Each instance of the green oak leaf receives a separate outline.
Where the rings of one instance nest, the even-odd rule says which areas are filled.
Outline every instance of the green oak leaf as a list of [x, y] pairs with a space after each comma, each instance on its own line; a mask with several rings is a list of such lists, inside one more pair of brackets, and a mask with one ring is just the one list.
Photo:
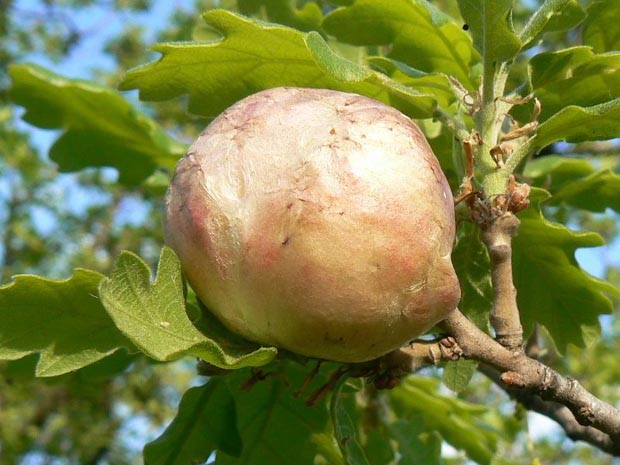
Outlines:
[[583, 44], [591, 46], [596, 53], [610, 52], [620, 50], [620, 23], [618, 20], [618, 4], [617, 0], [595, 0], [587, 7], [587, 18], [584, 23], [582, 33]]
[[586, 12], [582, 8], [577, 0], [546, 0], [528, 21], [521, 32], [519, 33], [519, 37], [523, 44], [522, 48], [526, 48], [535, 45], [544, 33], [550, 32], [567, 31], [575, 27], [583, 21], [586, 16]]
[[303, 31], [319, 30], [323, 19], [323, 14], [319, 5], [314, 2], [307, 2], [298, 8], [289, 0], [238, 0], [238, 4], [239, 12], [247, 16], [255, 16], [263, 8], [269, 21], [285, 25]]
[[561, 224], [549, 222], [542, 215], [539, 204], [550, 196], [547, 192], [538, 188], [533, 188], [530, 196], [531, 206], [518, 215], [521, 222], [518, 234], [513, 240], [513, 272], [521, 318], [525, 330], [528, 334], [536, 324], [544, 326], [552, 338], [559, 351], [564, 353], [568, 344], [584, 346], [592, 335], [600, 331], [598, 316], [612, 312], [612, 303], [606, 294], [618, 294], [618, 290], [609, 283], [592, 277], [580, 268], [575, 258], [575, 250], [582, 247], [594, 247], [603, 245], [604, 241], [598, 234], [573, 232]]
[[[489, 272], [490, 262], [487, 250], [481, 239], [481, 231], [479, 227], [470, 223], [465, 223], [460, 226], [457, 239], [457, 243], [454, 249], [452, 257], [461, 287], [461, 300], [459, 304], [459, 309], [480, 328], [488, 333], [489, 327], [488, 316], [493, 304], [493, 292]], [[458, 392], [466, 387], [477, 369], [477, 362], [470, 360], [461, 360], [445, 364], [443, 375], [443, 383], [452, 390]]]
[[508, 61], [515, 57], [521, 48], [521, 41], [514, 31], [512, 20], [512, 14], [513, 0], [458, 0], [459, 8], [464, 19], [468, 25], [474, 40], [474, 44], [486, 63], [498, 63]]
[[416, 465], [420, 464], [429, 465], [441, 465], [441, 437], [436, 431], [430, 432], [426, 431], [423, 415], [413, 413], [408, 416], [407, 420], [397, 420], [391, 424], [389, 428], [392, 438], [398, 442], [398, 449], [402, 458], [398, 463], [400, 465]]
[[230, 105], [253, 93], [269, 88], [281, 86], [293, 86], [326, 88], [365, 95], [392, 105], [413, 117], [431, 117], [436, 107], [436, 102], [433, 96], [422, 94], [395, 81], [380, 73], [354, 63], [336, 54], [317, 32], [304, 33], [282, 26], [249, 19], [225, 10], [213, 10], [202, 15], [207, 24], [222, 34], [222, 40], [209, 43], [176, 43], [158, 44], [153, 49], [163, 54], [159, 61], [131, 70], [120, 85], [124, 89], [140, 89], [141, 99], [160, 101], [173, 98], [183, 94], [189, 94], [189, 108], [193, 113], [210, 117], [216, 116]]
[[384, 424], [379, 424], [369, 431], [365, 431], [366, 439], [364, 447], [364, 452], [370, 464], [390, 464], [394, 463], [395, 449], [393, 446], [393, 436]]
[[524, 175], [532, 180], [535, 184], [540, 186], [545, 185], [553, 196], [547, 201], [547, 205], [555, 205], [564, 204], [595, 212], [603, 212], [608, 208], [612, 208], [615, 212], [620, 212], [620, 176], [616, 174], [610, 169], [596, 170], [588, 160], [570, 158], [559, 156], [547, 156], [529, 162], [525, 168]]
[[269, 362], [275, 357], [276, 349], [271, 347], [259, 347], [249, 342], [243, 345], [234, 345], [225, 348], [215, 340], [219, 335], [219, 327], [213, 339], [208, 332], [209, 327], [202, 328], [205, 333], [199, 331], [189, 318], [186, 309], [180, 261], [170, 248], [164, 247], [161, 253], [156, 279], [152, 282], [149, 268], [137, 255], [126, 251], [120, 255], [110, 276], [102, 281], [99, 287], [101, 301], [119, 329], [129, 339], [144, 353], [155, 360], [168, 361], [188, 355], [194, 355], [219, 368], [234, 369], [249, 366], [260, 366]]
[[330, 404], [330, 412], [334, 428], [334, 435], [347, 465], [370, 465], [369, 461], [363, 448], [359, 441], [358, 434], [358, 426], [347, 410], [343, 402], [344, 393], [343, 388], [346, 383], [346, 378], [339, 381], [333, 391]]
[[388, 56], [421, 71], [443, 73], [454, 77], [471, 90], [476, 85], [471, 76], [472, 67], [479, 61], [479, 57], [472, 45], [471, 38], [453, 20], [425, 1], [419, 0], [356, 0], [350, 5], [336, 9], [325, 17], [323, 24], [324, 29], [339, 40], [356, 45], [391, 45]]
[[[279, 465], [325, 463], [336, 465], [343, 465], [343, 460], [333, 436], [333, 430], [326, 402], [322, 401], [313, 406], [308, 406], [303, 399], [294, 395], [311, 369], [288, 363], [283, 363], [275, 367], [279, 376], [268, 376], [264, 380], [256, 382], [249, 391], [242, 388], [252, 374], [245, 371], [226, 376], [224, 380], [227, 384], [236, 401], [237, 423], [243, 445], [240, 457], [234, 457], [223, 452], [216, 454], [215, 465]], [[326, 378], [321, 374], [309, 388], [308, 392], [326, 382]]]
[[132, 348], [133, 346], [118, 330], [106, 312], [99, 299], [97, 289], [103, 276], [96, 272], [83, 269], [76, 269], [73, 276], [64, 280], [54, 280], [32, 275], [19, 275], [14, 277], [14, 281], [0, 288], [0, 359], [5, 360], [19, 359], [29, 354], [40, 353], [35, 374], [39, 376], [57, 376], [93, 364], [121, 348]]
[[544, 182], [550, 177], [549, 182], [549, 191], [552, 192], [563, 185], [567, 183], [589, 175], [595, 171], [593, 166], [588, 160], [579, 158], [573, 158], [560, 155], [549, 155], [538, 158], [529, 161], [525, 166], [523, 174], [531, 181], [531, 184], [541, 187]]
[[618, 128], [620, 124], [620, 97], [614, 100], [590, 107], [567, 106], [539, 126], [535, 137], [531, 143], [533, 147], [539, 149], [558, 141], [563, 141], [575, 143], [587, 141], [612, 139], [618, 137]]
[[472, 360], [460, 359], [460, 360], [452, 362], [446, 364], [443, 371], [442, 380], [446, 387], [457, 393], [463, 391], [469, 384], [473, 376], [476, 372], [478, 368], [478, 363]]
[[[498, 434], [482, 423], [480, 417], [488, 410], [483, 406], [471, 404], [459, 399], [439, 394], [439, 382], [433, 379], [409, 376], [397, 387], [389, 393], [390, 401], [394, 410], [399, 413], [399, 419], [408, 422], [418, 423], [422, 421], [426, 432], [438, 432], [444, 440], [459, 450], [464, 450], [471, 459], [481, 464], [490, 464], [495, 452]], [[427, 446], [434, 449], [437, 447], [435, 442], [431, 441]]]
[[185, 392], [179, 406], [178, 413], [172, 422], [157, 439], [147, 444], [144, 450], [144, 465], [183, 465], [206, 462], [212, 452], [218, 450], [237, 457], [241, 454], [242, 446], [241, 438], [236, 423], [236, 409], [235, 400], [232, 396], [226, 384], [220, 379], [212, 379], [204, 385], [192, 388]]
[[438, 106], [445, 109], [455, 102], [455, 96], [450, 83], [449, 79], [446, 75], [437, 73], [427, 73], [416, 70], [403, 63], [385, 57], [375, 56], [367, 57], [367, 62], [376, 69], [387, 75], [396, 82], [411, 88], [423, 94], [431, 95], [436, 99]]
[[530, 85], [536, 96], [542, 104], [542, 110], [539, 120], [544, 121], [571, 105], [586, 107], [604, 103], [620, 97], [620, 52], [600, 54], [595, 54], [590, 47], [578, 46], [554, 52], [547, 52], [536, 55], [529, 62]]
[[185, 146], [168, 137], [161, 127], [144, 114], [137, 111], [123, 97], [113, 90], [88, 81], [66, 78], [36, 65], [18, 64], [8, 68], [12, 83], [9, 95], [12, 101], [26, 109], [23, 119], [30, 124], [46, 129], [59, 129], [63, 132], [50, 149], [50, 158], [58, 164], [61, 171], [76, 171], [88, 167], [112, 166], [118, 170], [120, 183], [134, 186], [144, 180], [158, 167], [172, 169], [185, 150]]
[[609, 169], [605, 169], [594, 173], [576, 182], [571, 183], [556, 191], [551, 200], [551, 204], [558, 204], [562, 203], [571, 205], [575, 207], [595, 212], [604, 212], [608, 207], [620, 213], [620, 176]]
[[458, 239], [452, 257], [461, 287], [462, 298], [458, 306], [464, 314], [480, 328], [488, 332], [489, 327], [488, 318], [489, 311], [493, 303], [493, 291], [490, 277], [488, 271], [490, 266], [490, 262], [487, 250], [481, 238], [481, 231], [479, 227], [470, 223], [463, 223], [459, 228]]

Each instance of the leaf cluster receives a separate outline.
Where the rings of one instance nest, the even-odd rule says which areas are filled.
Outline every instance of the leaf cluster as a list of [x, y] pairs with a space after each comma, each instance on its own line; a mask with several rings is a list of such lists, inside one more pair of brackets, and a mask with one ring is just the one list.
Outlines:
[[[119, 90], [139, 89], [140, 99], [162, 105], [186, 102], [189, 113], [208, 120], [248, 94], [276, 86], [322, 87], [365, 95], [391, 105], [421, 123], [455, 189], [466, 174], [461, 144], [473, 130], [481, 134], [483, 150], [510, 123], [523, 126], [531, 122], [532, 94], [542, 104], [535, 132], [524, 137], [500, 169], [488, 158], [479, 158], [475, 174], [479, 188], [491, 189], [514, 174], [532, 184], [531, 207], [520, 214], [521, 228], [514, 244], [514, 271], [522, 322], [528, 334], [544, 328], [551, 349], [562, 354], [600, 338], [600, 315], [611, 314], [617, 287], [582, 270], [574, 255], [577, 249], [604, 245], [598, 233], [572, 231], [561, 211], [570, 211], [573, 219], [610, 209], [620, 213], [618, 161], [603, 163], [603, 157], [567, 157], [560, 153], [536, 159], [541, 150], [557, 151], [558, 143], [595, 144], [618, 137], [620, 121], [620, 27], [609, 11], [612, 1], [596, 0], [584, 8], [575, 0], [548, 0], [528, 15], [510, 0], [460, 0], [456, 10], [420, 0], [356, 0], [337, 2], [266, 0], [251, 2], [241, 0], [230, 9], [209, 8], [202, 16], [204, 41], [158, 43], [153, 49], [160, 59], [128, 71]], [[436, 380], [411, 377], [390, 393], [379, 393], [357, 382], [341, 381], [330, 398], [311, 409], [292, 394], [310, 369], [296, 362], [276, 360], [278, 349], [256, 345], [229, 333], [186, 289], [177, 257], [164, 246], [154, 278], [147, 263], [133, 252], [121, 252], [108, 274], [77, 268], [70, 278], [60, 280], [21, 274], [0, 288], [0, 359], [13, 361], [37, 356], [35, 372], [39, 377], [66, 376], [112, 361], [108, 377], [118, 375], [142, 355], [161, 363], [194, 356], [227, 373], [185, 392], [175, 420], [144, 452], [146, 464], [201, 463], [214, 456], [216, 463], [291, 463], [291, 456], [301, 463], [366, 464], [441, 463], [441, 441], [445, 441], [478, 463], [491, 464], [506, 424], [493, 424], [489, 410], [443, 393]], [[160, 201], [177, 160], [187, 145], [166, 130], [169, 122], [158, 121], [158, 112], [139, 107], [118, 91], [96, 83], [67, 78], [33, 64], [15, 64], [10, 67], [10, 100], [25, 109], [24, 120], [34, 126], [59, 131], [48, 155], [63, 173], [110, 166], [118, 172], [118, 183], [126, 192], [137, 192]], [[488, 256], [475, 227], [467, 223], [460, 226], [453, 258], [463, 288], [461, 310], [486, 331], [492, 298]], [[467, 360], [444, 367], [443, 382], [457, 392], [466, 388], [477, 367]], [[259, 368], [273, 374], [247, 391], [242, 388]], [[565, 48], [550, 49], [546, 38], [562, 36]], [[326, 366], [315, 381], [315, 389], [330, 376]], [[613, 142], [603, 153], [618, 155]], [[502, 125], [494, 123], [499, 110]]]

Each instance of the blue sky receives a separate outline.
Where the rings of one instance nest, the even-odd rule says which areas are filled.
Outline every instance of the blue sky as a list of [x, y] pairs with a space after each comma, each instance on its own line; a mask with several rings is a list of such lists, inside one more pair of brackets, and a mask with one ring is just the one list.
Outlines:
[[[115, 68], [115, 64], [111, 58], [102, 53], [103, 46], [107, 40], [119, 34], [127, 23], [140, 25], [145, 28], [147, 42], [155, 42], [157, 32], [167, 25], [171, 12], [178, 8], [191, 9], [193, 4], [192, 0], [173, 0], [169, 1], [153, 0], [151, 9], [143, 13], [136, 13], [129, 11], [120, 11], [112, 13], [108, 7], [87, 7], [70, 13], [72, 22], [81, 31], [85, 32], [84, 37], [79, 46], [74, 48], [68, 56], [61, 63], [54, 63], [46, 56], [42, 54], [35, 54], [24, 57], [24, 61], [32, 61], [69, 77], [89, 78], [93, 69], [100, 68], [111, 70]], [[21, 13], [25, 22], [33, 19], [31, 13], [45, 11], [42, 0], [20, 0], [15, 8]]]

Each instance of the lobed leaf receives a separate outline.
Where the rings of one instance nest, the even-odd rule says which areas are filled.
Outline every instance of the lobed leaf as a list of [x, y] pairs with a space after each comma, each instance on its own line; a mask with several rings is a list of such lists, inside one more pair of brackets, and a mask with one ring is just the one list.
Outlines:
[[[391, 403], [395, 411], [399, 412], [399, 418], [409, 423], [418, 423], [422, 421], [426, 432], [436, 431], [450, 444], [457, 449], [464, 450], [471, 459], [481, 464], [490, 464], [496, 450], [497, 434], [480, 422], [480, 416], [486, 412], [486, 407], [470, 404], [462, 400], [438, 394], [439, 384], [437, 380], [410, 376], [399, 386], [390, 392]], [[428, 447], [433, 448], [437, 447], [434, 441], [429, 441]]]
[[59, 129], [63, 132], [50, 149], [50, 158], [58, 164], [61, 171], [77, 171], [87, 167], [111, 166], [119, 170], [119, 182], [134, 186], [149, 176], [158, 167], [173, 168], [177, 160], [185, 151], [185, 146], [168, 137], [161, 127], [144, 114], [137, 111], [117, 92], [87, 81], [66, 78], [36, 65], [18, 64], [8, 68], [12, 83], [9, 95], [12, 101], [26, 109], [23, 119], [30, 124], [46, 129]]
[[542, 148], [558, 141], [563, 141], [576, 143], [587, 141], [612, 139], [618, 137], [618, 126], [620, 122], [620, 98], [611, 101], [590, 107], [567, 106], [539, 126], [536, 136], [532, 141], [533, 147]]
[[432, 96], [436, 99], [438, 106], [445, 109], [451, 105], [455, 100], [455, 96], [450, 83], [449, 78], [445, 75], [437, 73], [427, 73], [416, 70], [403, 63], [383, 57], [377, 56], [372, 56], [367, 58], [367, 62], [372, 66], [388, 76], [393, 80], [401, 84], [417, 91], [423, 94]]
[[591, 46], [596, 53], [610, 52], [620, 50], [620, 23], [617, 16], [618, 10], [618, 5], [617, 0], [595, 0], [587, 7], [587, 18], [584, 23], [582, 33], [582, 38], [584, 45]]
[[235, 401], [225, 383], [220, 379], [212, 379], [204, 385], [192, 388], [185, 392], [179, 406], [178, 413], [172, 422], [157, 439], [147, 444], [144, 449], [144, 459], [145, 465], [185, 465], [193, 463], [204, 463], [214, 451], [218, 450], [233, 456], [241, 455], [242, 445], [241, 439], [236, 422], [236, 410]]
[[494, 63], [498, 64], [513, 59], [520, 50], [522, 45], [521, 41], [514, 31], [512, 20], [512, 14], [513, 0], [458, 0], [459, 9], [471, 32], [476, 48], [482, 56], [485, 63]]
[[110, 276], [102, 281], [99, 287], [101, 301], [119, 329], [129, 339], [144, 353], [155, 360], [168, 361], [188, 355], [194, 355], [220, 368], [234, 369], [249, 366], [262, 366], [274, 358], [277, 351], [271, 347], [258, 347], [252, 343], [223, 346], [217, 342], [220, 330], [217, 326], [212, 337], [209, 333], [209, 326], [202, 325], [204, 333], [198, 330], [189, 318], [186, 311], [183, 282], [180, 262], [171, 249], [164, 247], [161, 253], [157, 271], [157, 278], [151, 283], [150, 269], [139, 257], [129, 252], [124, 252], [120, 255]]
[[552, 32], [567, 31], [574, 28], [583, 21], [586, 16], [585, 12], [577, 0], [546, 0], [532, 16], [519, 34], [519, 37], [523, 44], [522, 48], [526, 48], [535, 45], [542, 35], [548, 32]]
[[222, 34], [222, 40], [211, 43], [177, 43], [159, 44], [153, 49], [163, 54], [159, 61], [131, 70], [120, 85], [124, 89], [140, 89], [140, 98], [148, 100], [165, 100], [189, 93], [189, 110], [200, 115], [214, 117], [232, 104], [251, 94], [268, 88], [288, 86], [327, 88], [364, 95], [387, 103], [414, 117], [431, 117], [436, 107], [436, 100], [430, 95], [426, 95], [400, 84], [379, 73], [349, 61], [333, 52], [317, 32], [304, 33], [282, 26], [249, 19], [225, 10], [213, 10], [202, 15], [207, 24]]
[[620, 212], [620, 176], [616, 174], [609, 169], [605, 169], [594, 173], [573, 183], [564, 186], [563, 188], [556, 191], [551, 199], [553, 204], [565, 203], [575, 207], [601, 213], [610, 208], [617, 212]]
[[470, 90], [476, 85], [471, 75], [472, 66], [480, 59], [469, 37], [452, 19], [422, 0], [356, 0], [350, 5], [339, 8], [328, 14], [323, 21], [324, 29], [339, 40], [356, 45], [390, 45], [390, 50], [387, 56], [422, 71], [443, 73], [454, 77]]
[[308, 2], [297, 8], [294, 3], [289, 0], [237, 0], [239, 12], [247, 16], [256, 15], [263, 8], [269, 20], [270, 21], [288, 26], [303, 31], [320, 30], [323, 14], [319, 5], [314, 2]]
[[521, 318], [525, 331], [530, 332], [536, 323], [546, 328], [559, 351], [564, 353], [568, 344], [584, 346], [593, 335], [600, 332], [599, 315], [611, 313], [612, 304], [606, 293], [617, 294], [618, 290], [608, 283], [590, 276], [580, 268], [574, 256], [576, 249], [583, 247], [594, 247], [603, 245], [603, 239], [596, 233], [576, 233], [562, 225], [547, 221], [541, 213], [540, 204], [550, 196], [542, 189], [534, 188], [530, 196], [532, 206], [519, 214], [521, 225], [513, 243], [513, 272]]
[[73, 277], [63, 280], [53, 280], [31, 275], [16, 275], [13, 282], [0, 288], [0, 360], [15, 360], [34, 353], [40, 354], [35, 373], [39, 376], [56, 376], [73, 371], [94, 363], [122, 348], [133, 348], [132, 344], [120, 333], [106, 312], [98, 297], [97, 288], [103, 276], [96, 272], [83, 269], [76, 269]]
[[[325, 463], [336, 465], [342, 464], [342, 457], [332, 436], [332, 428], [328, 410], [325, 401], [311, 407], [306, 405], [302, 399], [294, 396], [294, 392], [300, 385], [309, 370], [304, 370], [297, 365], [285, 364], [276, 367], [280, 376], [271, 376], [255, 384], [249, 392], [240, 388], [251, 374], [244, 371], [226, 377], [227, 384], [236, 401], [237, 423], [243, 444], [241, 455], [237, 458], [223, 452], [216, 455], [215, 465], [288, 465], [292, 462], [302, 464]], [[325, 382], [325, 378], [321, 376], [321, 381]]]
[[589, 161], [582, 159], [576, 159], [557, 156], [548, 156], [529, 162], [526, 166], [524, 174], [531, 179], [538, 185], [545, 184], [552, 195], [547, 204], [552, 205], [566, 204], [574, 207], [596, 212], [604, 212], [608, 207], [620, 213], [620, 176], [616, 174], [610, 169], [596, 170]]
[[620, 97], [620, 52], [601, 54], [595, 54], [590, 47], [579, 46], [558, 51], [538, 54], [531, 59], [529, 65], [530, 85], [543, 106], [539, 121], [544, 121], [571, 105], [586, 107], [604, 103]]
[[524, 175], [536, 185], [543, 182], [545, 178], [551, 177], [551, 186], [555, 189], [567, 183], [586, 176], [595, 171], [589, 160], [578, 158], [571, 158], [560, 155], [548, 155], [546, 156], [529, 160], [524, 169]]

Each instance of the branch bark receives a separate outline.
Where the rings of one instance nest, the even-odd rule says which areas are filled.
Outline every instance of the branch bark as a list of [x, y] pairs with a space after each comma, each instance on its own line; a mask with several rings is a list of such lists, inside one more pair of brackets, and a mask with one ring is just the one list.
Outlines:
[[512, 264], [512, 252], [511, 241], [519, 226], [519, 221], [514, 214], [508, 212], [494, 218], [488, 223], [483, 224], [483, 240], [489, 252], [491, 263], [491, 276], [494, 293], [494, 305], [491, 311], [490, 320], [492, 325], [496, 332], [496, 338], [499, 343], [511, 350], [522, 350], [523, 340], [523, 332], [516, 299], [516, 290], [513, 283]]
[[543, 415], [557, 422], [563, 429], [569, 438], [575, 441], [580, 440], [598, 448], [603, 451], [614, 456], [620, 456], [620, 443], [612, 439], [611, 436], [591, 426], [584, 426], [578, 423], [571, 411], [565, 406], [557, 402], [544, 400], [534, 394], [523, 390], [510, 388], [502, 382], [500, 373], [492, 367], [483, 364], [479, 366], [479, 370], [488, 377], [498, 386], [504, 390], [510, 397], [521, 404], [527, 409]]
[[[464, 357], [476, 360], [492, 366], [501, 373], [500, 378], [502, 385], [516, 393], [520, 391], [522, 395], [560, 404], [568, 409], [577, 423], [584, 427], [591, 427], [609, 436], [609, 440], [613, 443], [614, 450], [620, 447], [620, 412], [610, 404], [597, 398], [590, 393], [576, 380], [564, 377], [551, 368], [527, 356], [521, 351], [512, 351], [503, 346], [482, 331], [465, 317], [459, 310], [455, 310], [441, 325], [447, 333], [455, 338], [463, 352]], [[561, 412], [565, 417], [565, 412]]]

